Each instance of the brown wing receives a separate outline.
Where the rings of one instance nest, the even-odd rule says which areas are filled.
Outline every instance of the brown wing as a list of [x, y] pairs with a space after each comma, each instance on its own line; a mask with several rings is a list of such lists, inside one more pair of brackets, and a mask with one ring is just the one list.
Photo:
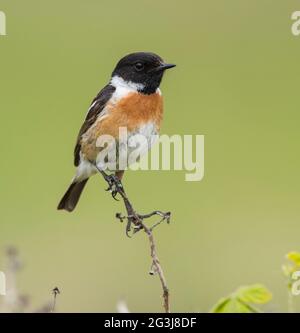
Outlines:
[[115, 87], [111, 85], [107, 85], [102, 89], [94, 99], [91, 104], [90, 108], [83, 124], [79, 132], [77, 139], [76, 145], [74, 151], [74, 165], [78, 167], [80, 160], [80, 155], [81, 143], [80, 145], [82, 135], [93, 125], [97, 118], [101, 113], [114, 92], [116, 88]]

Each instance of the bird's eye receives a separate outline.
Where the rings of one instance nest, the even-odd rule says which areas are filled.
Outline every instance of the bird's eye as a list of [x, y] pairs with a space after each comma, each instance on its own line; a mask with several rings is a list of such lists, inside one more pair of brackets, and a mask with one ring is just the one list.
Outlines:
[[136, 62], [138, 63], [134, 63], [136, 64], [134, 65], [136, 70], [138, 71], [142, 71], [144, 68], [144, 64], [140, 62]]

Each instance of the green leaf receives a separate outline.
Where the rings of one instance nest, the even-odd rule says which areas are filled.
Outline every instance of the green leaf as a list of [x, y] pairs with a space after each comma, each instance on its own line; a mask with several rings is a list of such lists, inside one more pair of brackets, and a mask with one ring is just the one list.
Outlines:
[[231, 301], [232, 300], [228, 297], [226, 298], [221, 298], [213, 307], [210, 311], [210, 312], [215, 313], [223, 313], [227, 303]]
[[236, 298], [232, 298], [226, 305], [223, 309], [223, 313], [251, 313], [252, 311], [244, 304], [237, 299]]
[[300, 253], [298, 252], [292, 251], [290, 252], [286, 255], [287, 259], [288, 259], [293, 262], [296, 266], [300, 266]]
[[260, 304], [264, 304], [268, 302], [272, 299], [272, 295], [270, 291], [267, 288], [260, 284], [254, 284], [256, 285], [242, 287], [238, 289], [236, 293], [238, 298], [243, 302], [248, 303]]
[[262, 304], [266, 303], [271, 300], [272, 296], [271, 292], [267, 288], [260, 284], [253, 284], [255, 285], [241, 287], [236, 291], [227, 297], [225, 298], [221, 298], [217, 303], [211, 310], [210, 312], [215, 313], [251, 313], [262, 312], [250, 304], [251, 303], [258, 304]]
[[259, 311], [255, 309], [247, 304], [243, 303], [240, 299], [233, 297], [231, 298], [224, 298], [219, 301], [213, 308], [211, 311], [213, 313], [252, 313], [257, 312]]

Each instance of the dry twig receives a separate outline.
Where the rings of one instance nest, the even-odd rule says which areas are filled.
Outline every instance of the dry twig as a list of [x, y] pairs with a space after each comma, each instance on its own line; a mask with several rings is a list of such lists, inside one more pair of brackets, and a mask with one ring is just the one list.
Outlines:
[[53, 298], [53, 302], [51, 311], [52, 313], [55, 312], [56, 304], [57, 295], [60, 294], [60, 290], [56, 287], [52, 290]]
[[[109, 186], [108, 190], [112, 191], [112, 195], [115, 199], [116, 194], [118, 194], [122, 197], [127, 212], [127, 216], [122, 216], [121, 213], [117, 213], [116, 216], [122, 223], [127, 218], [127, 222], [126, 233], [128, 237], [133, 223], [134, 229], [133, 233], [143, 230], [147, 234], [150, 245], [150, 254], [152, 259], [152, 263], [150, 273], [152, 275], [157, 274], [160, 280], [163, 292], [163, 306], [166, 313], [170, 312], [169, 290], [167, 284], [159, 259], [157, 254], [156, 245], [153, 234], [153, 229], [165, 220], [169, 224], [171, 214], [170, 212], [164, 213], [160, 211], [153, 211], [151, 214], [141, 215], [136, 212], [127, 196], [123, 186], [121, 182], [117, 177], [112, 175], [108, 175], [102, 171], [99, 171], [107, 182]], [[146, 226], [144, 222], [145, 219], [152, 217], [153, 216], [160, 216], [162, 220], [160, 220], [151, 227]]]

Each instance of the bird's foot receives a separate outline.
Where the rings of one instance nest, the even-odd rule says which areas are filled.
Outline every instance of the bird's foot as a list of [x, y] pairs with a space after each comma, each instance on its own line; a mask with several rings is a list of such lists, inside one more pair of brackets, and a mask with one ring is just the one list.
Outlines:
[[119, 200], [116, 198], [117, 194], [123, 191], [123, 186], [121, 182], [118, 177], [112, 174], [110, 175], [105, 175], [105, 179], [108, 184], [108, 188], [105, 190], [111, 192], [112, 197], [117, 201]]

